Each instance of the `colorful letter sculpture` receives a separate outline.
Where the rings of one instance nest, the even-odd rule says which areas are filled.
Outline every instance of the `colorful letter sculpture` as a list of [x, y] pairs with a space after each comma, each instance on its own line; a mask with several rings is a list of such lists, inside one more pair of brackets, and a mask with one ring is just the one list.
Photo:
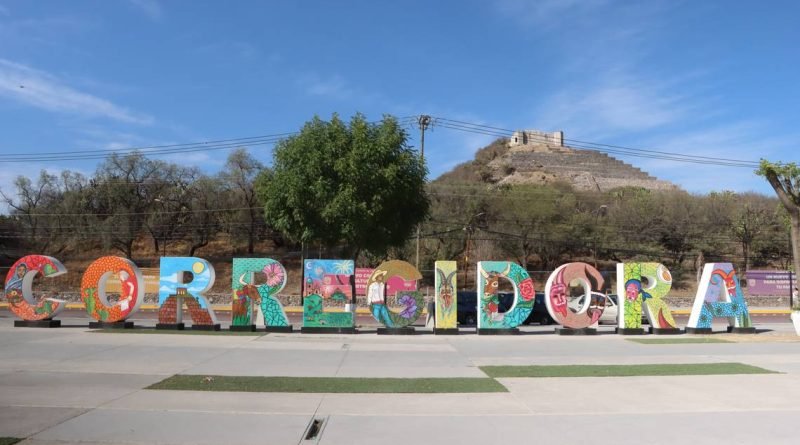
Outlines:
[[686, 330], [687, 333], [712, 333], [712, 318], [728, 318], [729, 330], [733, 332], [744, 333], [755, 333], [749, 314], [748, 307], [743, 295], [735, 269], [731, 263], [707, 263], [705, 265]]
[[[183, 329], [184, 325], [182, 320], [183, 304], [187, 306], [192, 323], [192, 329], [199, 330], [220, 330], [220, 325], [213, 310], [204, 295], [213, 285], [215, 280], [215, 272], [213, 266], [206, 260], [194, 257], [162, 257], [160, 263], [159, 296], [159, 309], [157, 329]], [[185, 277], [186, 272], [193, 274], [192, 280], [186, 282]]]
[[660, 263], [619, 263], [617, 267], [617, 292], [620, 297], [619, 301], [618, 332], [622, 334], [644, 334], [641, 324], [643, 311], [647, 315], [653, 334], [676, 334], [682, 332], [677, 327], [670, 309], [664, 298], [671, 289], [672, 277], [668, 269]]
[[399, 277], [407, 281], [416, 281], [422, 278], [418, 270], [412, 265], [404, 261], [393, 260], [384, 262], [374, 270], [367, 282], [367, 297], [373, 317], [384, 325], [384, 329], [378, 328], [378, 334], [406, 334], [413, 333], [414, 329], [409, 326], [417, 320], [422, 312], [424, 301], [422, 295], [418, 290], [412, 291], [400, 291], [395, 295], [396, 301], [402, 309], [399, 313], [389, 309], [385, 293], [388, 280], [393, 277]]
[[[516, 327], [523, 323], [531, 313], [535, 299], [535, 288], [534, 283], [525, 269], [515, 263], [495, 261], [484, 262], [478, 262], [477, 273], [478, 334], [518, 333]], [[499, 281], [502, 277], [512, 282], [514, 293], [514, 301], [506, 312], [500, 312]]]
[[[585, 263], [576, 262], [561, 265], [549, 276], [545, 289], [545, 300], [548, 311], [555, 320], [564, 327], [555, 331], [560, 334], [596, 334], [596, 330], [592, 326], [597, 324], [605, 308], [605, 298], [600, 299], [592, 297], [592, 291], [599, 292], [602, 288], [604, 280], [600, 272], [592, 266]], [[568, 304], [570, 283], [579, 281], [584, 290], [584, 306], [577, 312], [570, 308]]]
[[435, 261], [435, 313], [434, 334], [457, 334], [457, 261]]
[[[90, 328], [118, 326], [129, 328], [133, 328], [133, 323], [124, 321], [138, 310], [144, 297], [144, 281], [141, 273], [137, 266], [129, 260], [114, 256], [106, 256], [98, 259], [89, 265], [82, 278], [81, 287], [81, 297], [87, 312], [98, 323], [90, 323]], [[106, 294], [107, 281], [115, 273], [120, 282], [119, 300], [111, 305]]]
[[[234, 331], [255, 331], [256, 324], [264, 324], [267, 331], [280, 332], [291, 332], [292, 328], [281, 303], [276, 297], [278, 293], [282, 291], [287, 281], [287, 273], [283, 266], [278, 262], [272, 259], [260, 258], [234, 258], [232, 268], [232, 316], [230, 329]], [[265, 283], [254, 285], [256, 272], [260, 272], [264, 275]], [[253, 315], [258, 314], [255, 321]]]
[[12, 265], [7, 275], [5, 283], [5, 295], [9, 303], [9, 309], [22, 320], [15, 320], [15, 326], [56, 327], [60, 326], [60, 321], [51, 319], [64, 309], [66, 305], [64, 301], [52, 298], [45, 298], [37, 302], [32, 289], [33, 280], [36, 275], [40, 274], [45, 277], [54, 277], [66, 273], [66, 268], [55, 258], [42, 255], [29, 255], [20, 259]]
[[354, 313], [345, 311], [324, 311], [324, 300], [333, 300], [343, 303], [353, 298], [354, 288], [354, 262], [350, 260], [306, 260], [304, 267], [303, 300], [303, 325], [300, 332], [327, 333], [331, 332], [348, 333], [355, 333]]

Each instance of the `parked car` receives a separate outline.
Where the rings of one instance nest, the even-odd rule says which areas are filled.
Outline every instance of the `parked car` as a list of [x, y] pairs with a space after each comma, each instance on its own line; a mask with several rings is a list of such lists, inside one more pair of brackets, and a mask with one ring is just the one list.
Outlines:
[[457, 322], [461, 325], [477, 325], [477, 293], [474, 291], [457, 291]]
[[570, 309], [577, 313], [585, 312], [589, 306], [604, 306], [603, 312], [598, 322], [600, 324], [617, 324], [617, 318], [619, 312], [617, 302], [617, 295], [607, 295], [597, 292], [591, 292], [592, 303], [588, 306], [585, 305], [586, 295], [575, 298], [569, 301], [568, 306]]
[[545, 294], [542, 292], [536, 292], [535, 297], [535, 303], [532, 311], [528, 318], [525, 320], [525, 324], [529, 324], [533, 322], [537, 322], [541, 325], [549, 325], [555, 323], [555, 321], [548, 311], [545, 300]]
[[[458, 291], [457, 296], [457, 320], [459, 324], [466, 325], [475, 325], [477, 322], [477, 293], [474, 291]], [[538, 291], [535, 295], [534, 307], [531, 313], [523, 323], [526, 324], [537, 322], [543, 325], [548, 325], [555, 322], [547, 310], [544, 299], [544, 293]], [[513, 293], [509, 292], [498, 292], [499, 302], [499, 308], [500, 312], [506, 312], [512, 306], [514, 299]]]

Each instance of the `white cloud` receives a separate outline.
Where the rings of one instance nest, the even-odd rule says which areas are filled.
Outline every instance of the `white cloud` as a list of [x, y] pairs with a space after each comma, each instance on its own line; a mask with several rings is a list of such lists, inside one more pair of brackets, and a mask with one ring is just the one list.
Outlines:
[[355, 93], [353, 89], [348, 86], [344, 79], [340, 76], [336, 75], [323, 79], [314, 75], [303, 77], [300, 81], [307, 95], [328, 97], [340, 100], [346, 100], [352, 98]]
[[229, 151], [219, 150], [221, 151], [209, 152], [195, 152], [175, 154], [160, 156], [163, 161], [174, 163], [184, 167], [189, 167], [193, 166], [202, 168], [211, 166], [220, 167], [224, 165]]
[[[182, 284], [182, 283], [178, 278], [178, 274], [177, 272], [169, 275], [161, 275], [159, 279], [161, 283], [165, 283]], [[160, 290], [168, 290], [172, 288], [167, 285], [163, 284], [162, 284], [162, 289]]]
[[129, 0], [129, 3], [142, 12], [150, 19], [154, 21], [158, 21], [162, 20], [164, 16], [164, 12], [162, 7], [158, 0]]
[[57, 77], [48, 73], [4, 59], [0, 59], [0, 95], [34, 107], [54, 112], [94, 117], [103, 117], [122, 122], [138, 124], [152, 124], [153, 118], [143, 114], [137, 113], [115, 104], [110, 101], [75, 89], [65, 84]]
[[682, 92], [670, 83], [631, 76], [612, 76], [608, 79], [585, 87], [572, 89], [568, 86], [554, 93], [534, 112], [536, 125], [549, 130], [562, 129], [571, 134], [584, 138], [609, 136], [623, 132], [636, 132], [657, 129], [674, 123], [686, 118], [697, 108], [699, 104], [692, 104]]
[[569, 19], [574, 20], [576, 15], [580, 15], [588, 13], [598, 7], [602, 6], [607, 3], [607, 0], [539, 0], [535, 1], [527, 0], [497, 0], [496, 7], [501, 13], [510, 17], [525, 25], [552, 26], [564, 19]]

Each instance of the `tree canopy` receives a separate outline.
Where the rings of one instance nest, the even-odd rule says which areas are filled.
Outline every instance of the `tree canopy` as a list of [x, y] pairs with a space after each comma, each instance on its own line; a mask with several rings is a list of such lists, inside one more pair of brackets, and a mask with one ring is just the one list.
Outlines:
[[280, 142], [275, 146], [272, 170], [261, 173], [256, 188], [265, 209], [265, 217], [270, 225], [295, 241], [318, 244], [328, 247], [344, 245], [342, 254], [356, 255], [363, 250], [381, 257], [390, 247], [402, 247], [417, 226], [428, 215], [430, 203], [425, 191], [426, 168], [418, 153], [407, 145], [407, 135], [394, 117], [386, 116], [378, 123], [369, 123], [362, 114], [357, 114], [346, 124], [335, 113], [329, 122], [316, 117], [304, 125], [299, 133]]

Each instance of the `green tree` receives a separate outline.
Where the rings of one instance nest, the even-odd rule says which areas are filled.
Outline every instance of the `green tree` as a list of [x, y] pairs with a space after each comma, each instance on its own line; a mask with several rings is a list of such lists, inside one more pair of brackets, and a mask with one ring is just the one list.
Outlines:
[[377, 124], [367, 122], [363, 115], [357, 113], [347, 125], [335, 113], [330, 121], [324, 121], [317, 117], [306, 123], [299, 133], [278, 143], [274, 150], [273, 169], [262, 173], [258, 179], [256, 189], [265, 209], [265, 216], [268, 223], [294, 241], [320, 244], [329, 248], [344, 242], [343, 254], [356, 256], [363, 250], [381, 256], [390, 248], [402, 246], [420, 222], [428, 215], [429, 200], [425, 191], [426, 169], [417, 152], [407, 146], [407, 136], [394, 117], [386, 116]]
[[761, 159], [760, 168], [755, 172], [759, 175], [765, 177], [776, 193], [780, 201], [785, 208], [789, 216], [791, 229], [790, 229], [792, 244], [792, 253], [795, 273], [800, 272], [800, 167], [795, 163], [782, 163], [780, 162], [774, 163]]

